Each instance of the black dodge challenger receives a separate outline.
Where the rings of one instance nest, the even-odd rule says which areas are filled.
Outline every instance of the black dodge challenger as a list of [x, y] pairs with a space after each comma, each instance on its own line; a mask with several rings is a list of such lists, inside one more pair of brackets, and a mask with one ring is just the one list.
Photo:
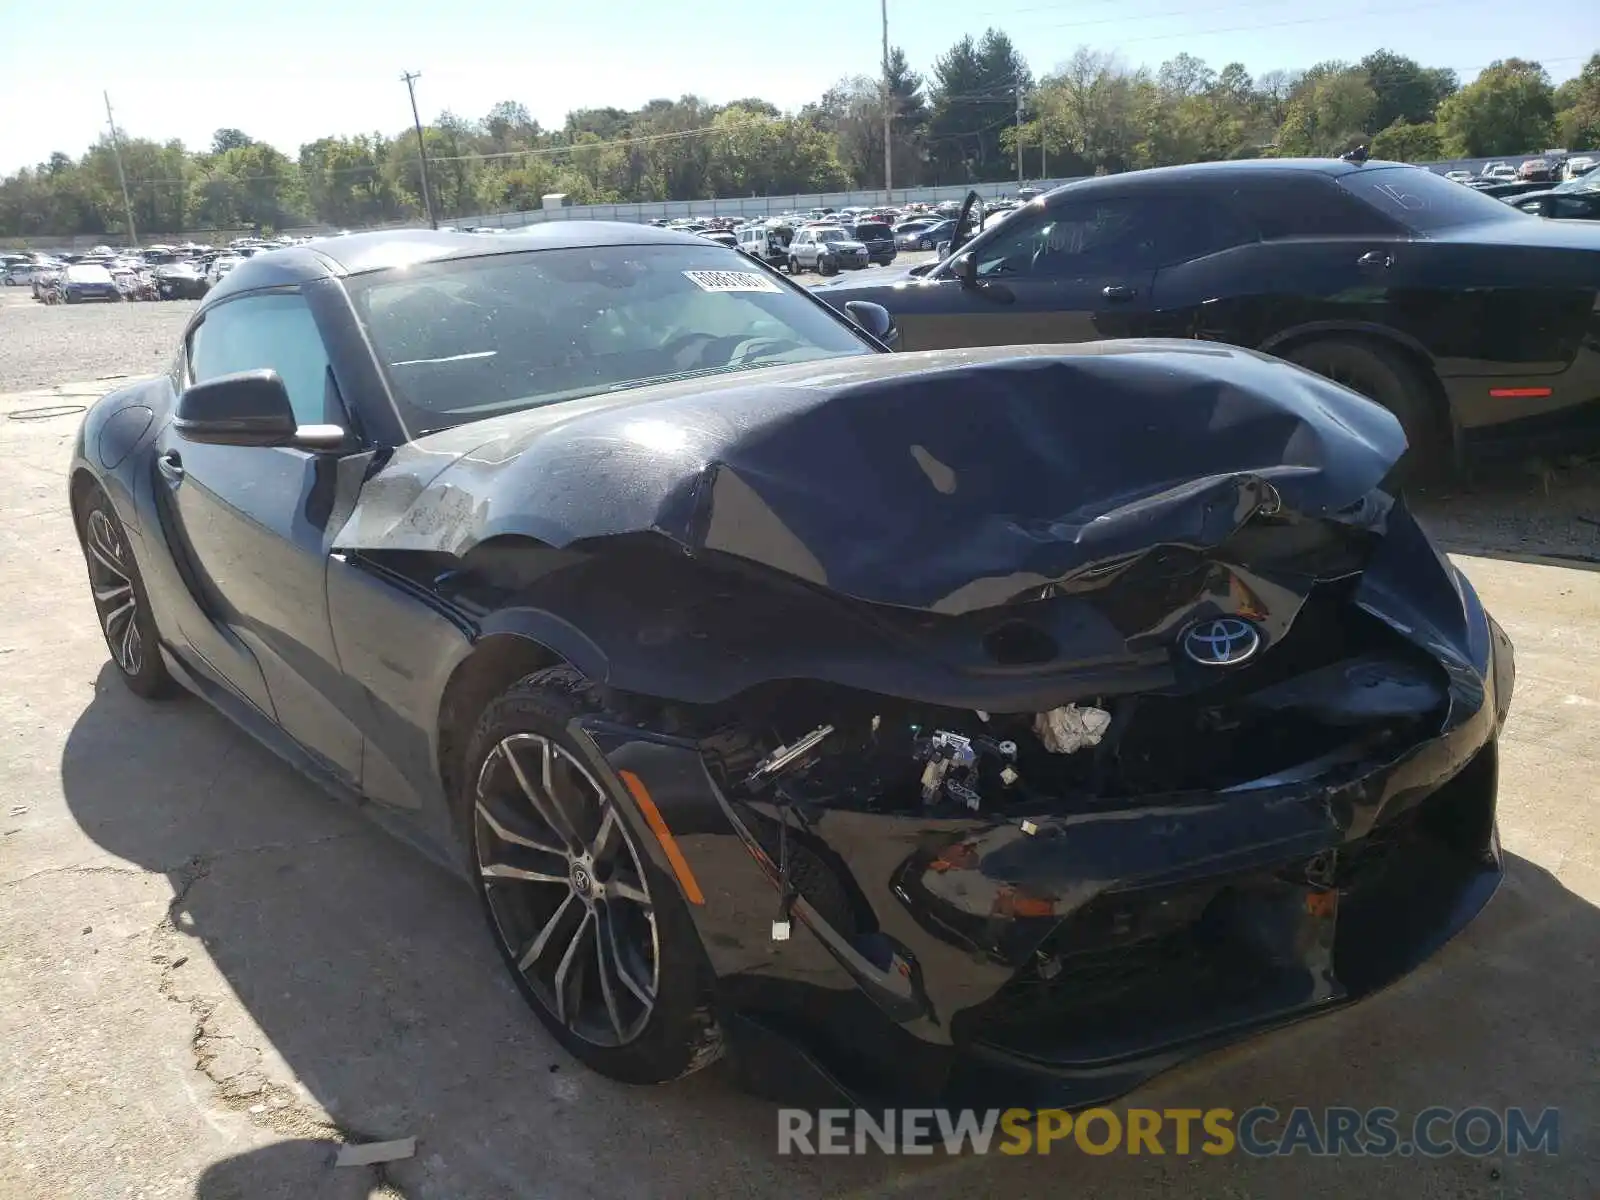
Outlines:
[[1469, 921], [1497, 886], [1496, 740], [1513, 692], [1512, 649], [1466, 579], [1432, 546], [1389, 481], [1406, 443], [1389, 412], [1323, 377], [1250, 351], [1178, 340], [891, 354], [887, 313], [859, 305], [850, 320], [733, 249], [649, 227], [565, 221], [511, 237], [409, 232], [343, 237], [250, 258], [213, 289], [190, 322], [169, 374], [113, 392], [88, 411], [74, 449], [69, 497], [114, 665], [141, 696], [195, 691], [293, 764], [470, 875], [508, 969], [537, 1015], [584, 1064], [621, 1081], [667, 1081], [728, 1055], [745, 1087], [803, 1102], [873, 1098], [1072, 1105], [1110, 1096], [1207, 1047], [1354, 1000], [1411, 968]]
[[[1529, 220], [1527, 213], [1420, 168], [1374, 161], [1260, 160], [1159, 168], [1070, 183], [990, 226], [937, 265], [822, 286], [817, 294], [832, 302], [873, 301], [890, 309], [908, 350], [1148, 336], [1196, 338], [1263, 350], [1332, 377], [1389, 407], [1404, 425], [1417, 472], [1490, 456], [1600, 445], [1600, 226]], [[961, 229], [971, 229], [972, 196]]]

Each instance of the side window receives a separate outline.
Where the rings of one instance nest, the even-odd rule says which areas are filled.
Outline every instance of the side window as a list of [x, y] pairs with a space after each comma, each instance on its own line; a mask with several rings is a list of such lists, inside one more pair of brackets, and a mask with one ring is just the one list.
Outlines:
[[1040, 278], [1076, 278], [1128, 271], [1145, 271], [1213, 252], [1237, 241], [1252, 240], [1244, 230], [1229, 230], [1211, 217], [1210, 206], [1191, 198], [1140, 196], [1081, 200], [1007, 217], [996, 237], [976, 251], [979, 276], [1025, 275]]
[[277, 372], [284, 383], [299, 424], [342, 423], [342, 415], [329, 411], [332, 402], [327, 394], [329, 359], [305, 298], [297, 294], [246, 296], [223, 304], [207, 313], [204, 320], [190, 335], [189, 354], [192, 378], [197, 382], [240, 371], [269, 368]]
[[1263, 240], [1348, 236], [1392, 236], [1397, 230], [1378, 213], [1320, 174], [1303, 171], [1297, 175], [1264, 176], [1257, 184], [1238, 187], [1226, 199], [1227, 207], [1257, 228]]

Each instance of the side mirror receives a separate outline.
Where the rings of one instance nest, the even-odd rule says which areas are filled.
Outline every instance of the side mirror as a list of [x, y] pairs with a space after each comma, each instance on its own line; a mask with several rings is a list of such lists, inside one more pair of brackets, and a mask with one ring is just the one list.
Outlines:
[[976, 271], [976, 261], [972, 253], [967, 252], [957, 255], [950, 263], [950, 273], [965, 287], [975, 287], [978, 282]]
[[876, 303], [864, 301], [848, 301], [844, 306], [847, 316], [856, 324], [874, 338], [893, 349], [898, 347], [899, 333], [891, 315], [885, 307]]
[[181, 438], [196, 443], [253, 447], [294, 446], [310, 449], [335, 448], [346, 440], [345, 430], [333, 425], [298, 426], [284, 383], [274, 370], [252, 370], [222, 376], [189, 386], [179, 398], [174, 421], [175, 428]]

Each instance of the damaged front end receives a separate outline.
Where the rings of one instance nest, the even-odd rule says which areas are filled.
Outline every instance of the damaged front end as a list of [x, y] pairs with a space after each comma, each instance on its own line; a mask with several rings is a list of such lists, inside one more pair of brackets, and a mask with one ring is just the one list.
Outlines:
[[[1404, 507], [1376, 490], [1347, 511], [1309, 519], [1265, 501], [1231, 538], [1205, 552], [1166, 545], [999, 608], [954, 616], [896, 616], [924, 666], [977, 645], [993, 674], [962, 689], [873, 690], [790, 675], [705, 706], [626, 700], [655, 735], [601, 721], [586, 729], [596, 751], [651, 790], [699, 877], [722, 893], [696, 914], [750, 1087], [792, 1099], [799, 1062], [839, 1095], [1082, 1104], [1120, 1093], [1166, 1065], [1223, 1041], [1355, 998], [1412, 967], [1470, 920], [1498, 883], [1495, 738], [1511, 697], [1512, 650], [1463, 577], [1433, 548]], [[1059, 642], [1102, 622], [1117, 629], [1120, 656], [1053, 674]], [[1216, 644], [1243, 630], [1246, 653]], [[738, 636], [730, 620], [702, 646]]]
[[624, 811], [652, 808], [672, 834], [656, 863], [684, 883], [735, 1057], [752, 1089], [787, 1098], [898, 1097], [954, 1103], [1075, 1104], [1106, 1098], [1204, 1047], [1355, 998], [1410, 968], [1467, 923], [1500, 876], [1494, 821], [1497, 733], [1512, 695], [1512, 650], [1472, 590], [1384, 485], [1405, 444], [1393, 416], [1326, 380], [1257, 354], [1210, 345], [1123, 342], [1060, 350], [1018, 348], [881, 356], [716, 383], [692, 381], [508, 419], [496, 438], [442, 468], [425, 464], [447, 447], [420, 443], [377, 476], [339, 546], [421, 578], [485, 641], [515, 635], [555, 653], [600, 687], [606, 706], [573, 729]]

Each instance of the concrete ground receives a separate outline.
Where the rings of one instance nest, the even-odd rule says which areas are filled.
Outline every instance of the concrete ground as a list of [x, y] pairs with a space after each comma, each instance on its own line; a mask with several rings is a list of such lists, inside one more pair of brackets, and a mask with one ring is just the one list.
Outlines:
[[[1469, 931], [1399, 985], [1349, 1010], [1249, 1041], [1160, 1077], [1125, 1102], [1144, 1107], [1390, 1105], [1408, 1114], [1428, 1105], [1561, 1108], [1557, 1157], [1340, 1160], [1125, 1156], [1029, 1158], [779, 1158], [774, 1109], [734, 1092], [718, 1068], [671, 1086], [633, 1090], [588, 1075], [552, 1043], [504, 978], [468, 889], [300, 779], [195, 699], [149, 704], [127, 693], [106, 660], [66, 510], [62, 469], [89, 387], [0, 398], [0, 590], [11, 611], [0, 633], [0, 1197], [571, 1197], [866, 1196], [1145, 1197], [1574, 1197], [1600, 1194], [1600, 845], [1594, 813], [1600, 720], [1600, 573], [1572, 558], [1564, 566], [1479, 556], [1460, 560], [1516, 642], [1521, 679], [1503, 750], [1500, 821], [1510, 869], [1505, 887]], [[416, 1136], [416, 1157], [379, 1168], [331, 1168], [335, 1142]]]

